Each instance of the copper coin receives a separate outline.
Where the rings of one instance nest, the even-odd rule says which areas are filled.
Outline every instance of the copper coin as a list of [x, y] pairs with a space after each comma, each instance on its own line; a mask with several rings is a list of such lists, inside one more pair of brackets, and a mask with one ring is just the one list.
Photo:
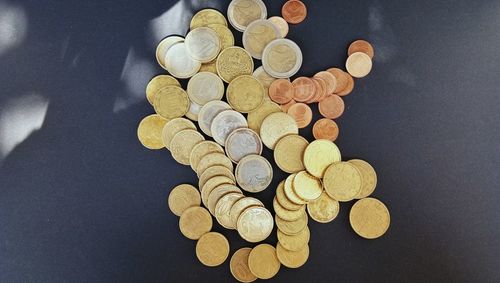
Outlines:
[[319, 85], [320, 89], [319, 92], [317, 89], [317, 97], [315, 98], [315, 102], [318, 102], [324, 99], [328, 94], [326, 90], [326, 83], [323, 79], [319, 78], [313, 78], [313, 81], [315, 81], [317, 85], [317, 88]]
[[285, 79], [278, 79], [274, 81], [270, 84], [269, 91], [270, 99], [279, 104], [285, 104], [292, 100], [294, 93], [294, 88], [292, 84], [289, 80]]
[[321, 101], [320, 101], [318, 105], [319, 111], [325, 118], [335, 119], [339, 117], [343, 114], [345, 106], [343, 101], [342, 98], [337, 95], [332, 95], [328, 97], [327, 97]]
[[315, 122], [314, 126], [313, 127], [313, 136], [317, 139], [324, 139], [332, 141], [332, 142], [336, 140], [338, 136], [339, 132], [339, 130], [338, 126], [336, 122], [332, 120], [327, 118], [323, 118]]
[[282, 16], [288, 23], [295, 24], [301, 23], [306, 17], [307, 15], [307, 9], [305, 5], [302, 1], [296, 0], [289, 0], [283, 5], [282, 10]]
[[350, 75], [346, 72], [338, 68], [331, 68], [326, 71], [328, 72], [335, 76], [337, 83], [336, 87], [333, 93], [337, 94], [338, 93], [344, 90], [348, 85], [348, 83]]
[[357, 40], [353, 42], [349, 45], [348, 52], [348, 56], [349, 56], [356, 52], [361, 52], [367, 54], [372, 60], [374, 56], [374, 49], [372, 45], [368, 42], [364, 40]]
[[324, 84], [322, 85], [317, 78], [312, 78], [312, 80], [315, 86], [315, 91], [314, 95], [308, 100], [304, 102], [308, 104], [314, 103], [320, 101], [318, 100], [324, 90]]
[[298, 77], [292, 82], [294, 90], [294, 94], [293, 96], [294, 100], [300, 102], [304, 102], [310, 99], [315, 93], [315, 87], [314, 83], [310, 78], [304, 77]]
[[337, 80], [335, 76], [329, 72], [325, 71], [321, 71], [314, 75], [315, 78], [320, 78], [324, 80], [326, 84], [326, 90], [328, 94], [334, 93], [335, 90], [337, 85]]
[[345, 96], [349, 94], [353, 91], [355, 84], [354, 80], [352, 76], [346, 72], [344, 72], [347, 76], [347, 85], [345, 89], [340, 91], [339, 93], [335, 93], [340, 96]]
[[293, 117], [296, 122], [298, 127], [300, 128], [304, 128], [308, 126], [311, 123], [312, 119], [312, 111], [310, 107], [307, 104], [303, 103], [297, 103], [293, 105], [288, 109], [287, 114]]
[[287, 112], [289, 108], [293, 105], [297, 103], [296, 101], [292, 99], [292, 101], [291, 99], [288, 103], [281, 105], [281, 108], [283, 112]]

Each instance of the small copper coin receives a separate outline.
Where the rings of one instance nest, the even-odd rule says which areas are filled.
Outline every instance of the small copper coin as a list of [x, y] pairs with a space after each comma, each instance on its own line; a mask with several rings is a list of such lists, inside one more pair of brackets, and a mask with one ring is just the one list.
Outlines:
[[313, 114], [311, 109], [307, 104], [303, 103], [296, 103], [289, 108], [287, 112], [288, 115], [292, 116], [295, 120], [299, 128], [304, 128], [308, 126], [311, 123]]
[[287, 112], [289, 108], [293, 105], [297, 103], [296, 101], [292, 99], [292, 101], [291, 99], [288, 103], [281, 105], [281, 109], [283, 112]]
[[334, 93], [335, 89], [336, 89], [337, 81], [336, 77], [331, 73], [326, 71], [321, 71], [314, 75], [315, 78], [320, 78], [324, 80], [326, 84], [326, 90], [328, 94]]
[[293, 99], [294, 93], [294, 89], [293, 85], [289, 80], [285, 79], [279, 79], [272, 82], [269, 88], [269, 95], [271, 99], [275, 102], [279, 104], [285, 104], [289, 102]]
[[328, 72], [335, 76], [337, 83], [335, 90], [334, 89], [333, 93], [338, 93], [342, 91], [347, 88], [348, 84], [348, 80], [350, 75], [342, 70], [338, 68], [331, 68], [326, 71]]
[[301, 23], [306, 18], [307, 14], [307, 9], [305, 5], [302, 1], [296, 0], [289, 0], [283, 5], [282, 10], [282, 15], [283, 17], [288, 23], [295, 24]]
[[335, 119], [339, 117], [343, 114], [345, 106], [343, 100], [339, 96], [335, 95], [332, 95], [328, 97], [319, 102], [318, 108], [320, 113], [326, 118]]
[[373, 59], [374, 55], [374, 49], [372, 45], [368, 42], [364, 40], [357, 40], [353, 42], [352, 42], [349, 47], [348, 50], [348, 56], [349, 56], [356, 52], [361, 52], [366, 54], [371, 58]]
[[347, 76], [347, 85], [345, 89], [340, 91], [341, 92], [335, 93], [340, 96], [345, 96], [349, 94], [353, 91], [355, 84], [353, 77], [348, 73], [346, 71], [345, 73]]
[[336, 122], [332, 120], [327, 118], [323, 118], [315, 122], [314, 126], [313, 127], [313, 136], [317, 139], [324, 139], [332, 141], [334, 141], [337, 139], [339, 132], [339, 128]]
[[230, 271], [234, 278], [240, 282], [247, 283], [253, 282], [258, 278], [252, 274], [249, 268], [248, 263], [248, 258], [250, 253], [252, 249], [247, 247], [239, 249], [235, 252], [231, 258], [230, 263]]
[[315, 93], [315, 85], [313, 81], [309, 78], [305, 77], [297, 77], [292, 83], [292, 84], [294, 88], [294, 100], [300, 102], [304, 102], [310, 99]]
[[318, 102], [325, 97], [326, 97], [327, 93], [326, 88], [326, 84], [324, 80], [320, 78], [312, 78], [312, 80], [315, 86], [315, 93], [308, 101], [304, 102], [308, 104]]

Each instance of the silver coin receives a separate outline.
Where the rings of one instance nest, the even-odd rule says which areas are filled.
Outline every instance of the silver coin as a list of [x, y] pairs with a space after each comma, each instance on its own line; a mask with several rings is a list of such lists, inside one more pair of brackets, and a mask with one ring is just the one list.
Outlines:
[[274, 227], [274, 220], [271, 213], [264, 207], [254, 206], [255, 207], [250, 207], [243, 211], [239, 217], [237, 223], [237, 230], [240, 236], [244, 239], [250, 242], [254, 243], [262, 241], [266, 239], [271, 233]]
[[234, 0], [229, 4], [227, 13], [230, 24], [238, 31], [243, 32], [249, 24], [256, 20], [263, 20], [267, 18], [267, 9], [264, 3], [260, 0]]
[[201, 66], [200, 62], [192, 59], [187, 49], [185, 42], [177, 42], [170, 47], [166, 53], [165, 59], [165, 63], [166, 69], [172, 76], [179, 78], [189, 78], [198, 72]]
[[199, 61], [203, 63], [207, 63], [215, 59], [219, 53], [221, 49], [221, 43], [219, 38], [217, 34], [213, 29], [206, 27], [200, 27], [196, 28], [188, 33], [185, 40], [186, 46], [190, 56], [195, 60]]
[[255, 193], [261, 192], [267, 188], [270, 184], [272, 180], [273, 174], [273, 170], [271, 164], [267, 160], [267, 159], [259, 155], [248, 155], [240, 160], [235, 170], [235, 174], [236, 180], [239, 186], [244, 190], [248, 192]]
[[272, 22], [277, 28], [280, 32], [282, 38], [286, 37], [289, 31], [289, 26], [287, 22], [281, 17], [277, 16], [273, 16], [268, 19], [268, 21]]
[[236, 111], [232, 110], [226, 110], [219, 113], [213, 120], [211, 127], [211, 132], [215, 141], [221, 145], [225, 145], [226, 140], [230, 133], [236, 129], [241, 128], [247, 128], [248, 126], [247, 122], [244, 116], [240, 113]]
[[259, 155], [262, 153], [263, 145], [261, 140], [258, 134], [252, 130], [248, 128], [239, 128], [230, 133], [226, 140], [225, 147], [227, 156], [235, 163], [238, 163], [245, 156], [254, 154]]
[[184, 115], [191, 120], [196, 121], [198, 121], [198, 115], [200, 111], [202, 106], [192, 101], [190, 101], [190, 104], [188, 112]]
[[234, 204], [231, 208], [229, 213], [231, 225], [236, 226], [238, 218], [243, 211], [248, 208], [252, 206], [257, 206], [264, 207], [264, 204], [259, 200], [255, 198], [251, 197], [245, 197], [241, 199], [240, 199], [234, 203]]
[[266, 46], [272, 41], [276, 39], [282, 38], [280, 32], [273, 23], [267, 20], [256, 20], [248, 25], [243, 34], [243, 45], [246, 50], [251, 54], [251, 56], [257, 59], [262, 59], [262, 54]]
[[269, 43], [263, 51], [262, 62], [263, 67], [268, 74], [276, 78], [289, 78], [297, 73], [302, 65], [303, 58], [301, 50], [296, 43], [288, 39], [276, 39]]
[[165, 61], [165, 57], [168, 50], [173, 44], [184, 41], [184, 38], [179, 36], [169, 36], [165, 38], [158, 44], [158, 45], [156, 49], [156, 59], [158, 63], [162, 68], [166, 70]]
[[201, 72], [194, 75], [189, 81], [187, 87], [187, 93], [190, 99], [198, 104], [202, 106], [211, 101], [219, 100], [223, 97], [224, 93], [224, 86], [223, 82], [218, 75], [214, 74], [210, 72]]
[[198, 124], [201, 130], [207, 135], [211, 137], [213, 136], [211, 130], [213, 120], [219, 113], [223, 111], [232, 109], [230, 105], [225, 102], [221, 101], [211, 101], [204, 105], [200, 110], [198, 117]]

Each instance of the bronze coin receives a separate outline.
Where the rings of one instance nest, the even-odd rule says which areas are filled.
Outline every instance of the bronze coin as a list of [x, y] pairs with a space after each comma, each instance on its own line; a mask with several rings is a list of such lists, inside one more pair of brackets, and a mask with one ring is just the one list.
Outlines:
[[326, 90], [328, 94], [334, 93], [335, 90], [337, 85], [337, 80], [335, 76], [331, 73], [326, 71], [321, 71], [314, 75], [315, 78], [320, 78], [324, 80], [326, 84]]
[[314, 126], [313, 127], [313, 136], [317, 139], [326, 139], [332, 141], [332, 142], [336, 140], [338, 136], [339, 132], [339, 130], [338, 126], [336, 122], [332, 120], [327, 118], [323, 118], [315, 122]]
[[353, 91], [355, 83], [353, 78], [349, 73], [345, 72], [344, 73], [346, 74], [347, 78], [347, 85], [344, 90], [342, 90], [336, 94], [340, 96], [345, 96], [349, 94]]
[[316, 91], [315, 94], [311, 100], [313, 100], [313, 102], [318, 102], [325, 98], [328, 95], [326, 87], [326, 82], [321, 78], [312, 78], [313, 81], [316, 87]]
[[335, 76], [337, 83], [335, 90], [332, 92], [336, 94], [344, 90], [348, 86], [349, 74], [338, 68], [331, 68], [326, 71], [328, 72]]
[[348, 50], [348, 56], [356, 52], [361, 52], [367, 54], [372, 60], [374, 56], [374, 49], [372, 45], [368, 42], [364, 40], [357, 40], [353, 42], [352, 42], [349, 47]]
[[305, 5], [302, 1], [296, 0], [289, 0], [283, 5], [282, 10], [282, 16], [288, 23], [295, 24], [301, 23], [306, 17], [307, 15], [307, 9]]
[[315, 85], [313, 81], [309, 78], [305, 77], [297, 77], [292, 83], [294, 90], [294, 100], [298, 102], [304, 102], [308, 100], [312, 97], [314, 96], [316, 90], [315, 89]]
[[328, 97], [319, 102], [318, 107], [320, 113], [326, 118], [335, 119], [339, 117], [343, 114], [345, 106], [343, 100], [339, 96], [335, 95], [332, 95]]
[[289, 80], [285, 79], [278, 79], [274, 81], [270, 84], [269, 91], [270, 99], [279, 104], [285, 104], [289, 102], [289, 101], [293, 99], [294, 92], [294, 88], [292, 84]]
[[298, 127], [300, 128], [304, 128], [308, 126], [311, 123], [313, 114], [311, 109], [307, 104], [303, 103], [297, 103], [293, 105], [288, 109], [287, 114], [293, 117], [296, 122]]

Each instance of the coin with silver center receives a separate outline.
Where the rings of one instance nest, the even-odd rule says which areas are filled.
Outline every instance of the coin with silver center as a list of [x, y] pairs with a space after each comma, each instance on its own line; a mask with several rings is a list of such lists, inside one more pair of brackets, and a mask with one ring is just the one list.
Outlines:
[[275, 25], [271, 22], [267, 20], [257, 20], [248, 25], [243, 34], [243, 46], [253, 57], [257, 59], [261, 59], [264, 48], [272, 41], [276, 39], [281, 38], [281, 34]]
[[262, 191], [266, 189], [270, 184], [272, 180], [273, 174], [272, 166], [267, 160], [267, 159], [259, 155], [248, 155], [240, 160], [235, 170], [235, 174], [236, 180], [239, 186], [244, 190], [251, 193], [257, 193]]
[[234, 163], [238, 163], [241, 159], [248, 155], [255, 154], [260, 155], [262, 152], [263, 145], [261, 140], [258, 134], [252, 130], [248, 128], [240, 128], [235, 130], [230, 134], [226, 140], [225, 147], [227, 155]]
[[228, 103], [221, 101], [211, 101], [204, 105], [200, 110], [198, 116], [198, 124], [201, 130], [208, 136], [212, 137], [211, 127], [214, 119], [217, 115], [223, 111], [232, 109]]
[[156, 51], [156, 59], [158, 63], [162, 68], [166, 70], [165, 59], [166, 54], [169, 48], [176, 43], [185, 41], [184, 40], [184, 38], [179, 36], [169, 36], [165, 38], [158, 44]]
[[249, 24], [256, 20], [263, 20], [267, 18], [267, 9], [265, 4], [260, 0], [234, 0], [229, 4], [227, 13], [230, 24], [238, 31], [243, 32]]
[[213, 29], [206, 27], [198, 27], [188, 33], [185, 40], [186, 46], [190, 56], [195, 60], [199, 61], [203, 63], [207, 63], [211, 61], [216, 58], [219, 53], [221, 49], [221, 43], [219, 38], [217, 34]]
[[165, 62], [166, 70], [173, 76], [179, 78], [189, 78], [198, 72], [201, 66], [201, 63], [191, 58], [185, 42], [178, 42], [171, 46], [166, 53], [165, 58]]
[[303, 58], [301, 50], [296, 43], [288, 39], [277, 39], [270, 42], [264, 49], [262, 57], [262, 65], [267, 73], [276, 78], [287, 78], [291, 77], [297, 73], [301, 67]]
[[224, 86], [223, 82], [220, 77], [215, 74], [208, 72], [201, 72], [194, 75], [189, 81], [187, 87], [187, 93], [190, 99], [194, 102], [202, 106], [211, 101], [219, 100], [223, 97], [224, 93]]
[[236, 111], [232, 110], [226, 110], [219, 113], [213, 120], [211, 127], [211, 132], [215, 141], [221, 145], [225, 145], [226, 140], [230, 133], [236, 129], [240, 128], [244, 128], [248, 127], [247, 121], [244, 116], [240, 113]]

